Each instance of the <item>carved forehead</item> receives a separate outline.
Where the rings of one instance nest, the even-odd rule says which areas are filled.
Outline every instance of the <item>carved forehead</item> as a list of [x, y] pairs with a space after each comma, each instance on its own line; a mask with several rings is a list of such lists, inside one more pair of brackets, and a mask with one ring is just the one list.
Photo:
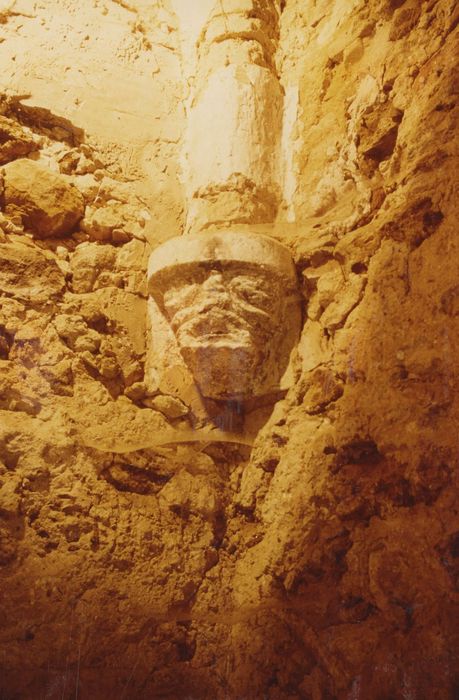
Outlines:
[[278, 242], [261, 235], [227, 231], [225, 232], [186, 237], [178, 237], [168, 241], [153, 252], [150, 258], [148, 271], [149, 287], [152, 294], [159, 291], [163, 292], [168, 286], [194, 279], [199, 279], [214, 270], [226, 271], [235, 274], [249, 274], [264, 277], [276, 277], [284, 280], [290, 286], [296, 286], [296, 272], [289, 250]]

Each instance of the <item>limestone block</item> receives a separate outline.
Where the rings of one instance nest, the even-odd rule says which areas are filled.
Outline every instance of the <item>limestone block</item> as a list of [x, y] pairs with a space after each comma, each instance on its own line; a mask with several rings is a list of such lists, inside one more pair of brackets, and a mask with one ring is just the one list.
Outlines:
[[326, 309], [322, 315], [320, 320], [322, 325], [328, 329], [333, 331], [342, 326], [350, 313], [360, 301], [365, 287], [365, 280], [362, 276], [355, 274], [351, 274], [339, 295]]
[[132, 236], [143, 238], [142, 225], [145, 221], [137, 222], [139, 218], [135, 206], [127, 206], [126, 204], [115, 199], [110, 199], [102, 206], [95, 207], [91, 206], [87, 208], [86, 215], [81, 224], [81, 228], [93, 239], [99, 241], [112, 241], [116, 243], [125, 243], [131, 240]]
[[[170, 431], [168, 422], [161, 413], [145, 408], [138, 408], [126, 396], [121, 396], [115, 401], [107, 401], [102, 404], [97, 402], [96, 398], [93, 394], [87, 397], [82, 397], [82, 402], [79, 407], [75, 407], [74, 419], [83, 443], [97, 450], [121, 454], [144, 449], [159, 444]], [[93, 408], [88, 412], [89, 405]]]
[[134, 352], [138, 355], [142, 355], [145, 350], [145, 329], [146, 301], [138, 296], [114, 287], [106, 287], [87, 294], [68, 295], [68, 304], [63, 305], [62, 309], [65, 313], [81, 315], [89, 326], [93, 328], [99, 328], [104, 332], [109, 328], [115, 327], [123, 330], [132, 345]]
[[81, 351], [97, 352], [100, 344], [100, 340], [97, 333], [93, 330], [89, 329], [82, 316], [74, 314], [58, 314], [54, 320], [54, 325], [59, 336], [66, 344], [69, 348]]
[[411, 2], [411, 7], [403, 7], [397, 10], [394, 14], [393, 21], [389, 37], [391, 41], [396, 41], [404, 37], [411, 32], [418, 22], [421, 12], [421, 7], [416, 3]]
[[[4, 214], [0, 212], [0, 238], [2, 241], [6, 241], [5, 233], [20, 234], [24, 232], [24, 228], [22, 225], [22, 221], [20, 216], [14, 215], [10, 218], [5, 216]], [[0, 193], [0, 197], [3, 190], [1, 188]]]
[[75, 185], [81, 193], [86, 203], [92, 203], [100, 194], [101, 186], [99, 182], [92, 173], [87, 173], [87, 174], [69, 177], [69, 181]]
[[2, 292], [10, 295], [14, 298], [24, 300], [32, 300], [36, 303], [43, 303], [56, 298], [63, 290], [65, 285], [64, 278], [53, 256], [32, 246], [15, 243], [0, 244], [0, 288]]
[[[185, 150], [186, 154], [187, 195], [190, 202], [195, 198], [204, 198], [211, 203], [224, 192], [236, 191], [241, 202], [232, 213], [228, 206], [222, 210], [217, 207], [209, 218], [209, 222], [238, 221], [246, 209], [245, 198], [267, 203], [268, 210], [256, 220], [273, 220], [276, 208], [273, 204], [276, 200], [276, 173], [282, 114], [282, 94], [278, 80], [270, 70], [254, 64], [239, 66], [231, 65], [213, 72], [195, 98], [189, 116]], [[192, 205], [189, 226], [193, 223]]]
[[19, 157], [22, 157], [39, 148], [39, 139], [33, 135], [30, 131], [23, 128], [15, 121], [4, 116], [0, 116], [0, 164], [2, 165]]
[[43, 238], [61, 236], [70, 232], [82, 217], [84, 212], [84, 200], [76, 188], [68, 184], [64, 177], [51, 172], [39, 165], [34, 161], [26, 159], [18, 159], [6, 165], [4, 169], [5, 188], [4, 193], [5, 210], [9, 214], [17, 213], [21, 216], [25, 226], [30, 229], [38, 237]]
[[123, 221], [121, 214], [117, 206], [113, 204], [109, 206], [98, 208], [89, 208], [86, 216], [82, 223], [82, 228], [92, 239], [102, 241], [112, 240], [113, 231], [122, 227]]
[[215, 518], [221, 506], [219, 498], [214, 485], [204, 474], [192, 474], [185, 469], [182, 469], [167, 483], [161, 491], [161, 498], [170, 508], [184, 517], [188, 517], [189, 514], [198, 514], [210, 521]]
[[129, 398], [135, 403], [143, 400], [147, 397], [149, 392], [145, 382], [140, 381], [132, 384], [124, 390], [125, 395]]
[[304, 392], [303, 399], [303, 404], [309, 413], [318, 413], [324, 410], [325, 407], [342, 396], [343, 392], [343, 387], [342, 382], [338, 380], [331, 370], [325, 367], [319, 367], [304, 377], [299, 387], [301, 393]]
[[[30, 370], [25, 377], [14, 362], [6, 360], [0, 360], [0, 410], [18, 411], [26, 413], [30, 415], [35, 415], [39, 413], [41, 409], [41, 402], [37, 394], [43, 388], [43, 382], [37, 382], [31, 375]], [[48, 384], [47, 388], [49, 392]]]
[[149, 260], [149, 290], [159, 309], [172, 330], [180, 353], [204, 396], [215, 399], [245, 399], [278, 390], [289, 363], [290, 353], [299, 334], [300, 312], [295, 269], [288, 249], [265, 236], [233, 231], [172, 239], [155, 251]]
[[394, 151], [396, 144], [399, 126], [403, 117], [403, 112], [393, 106], [390, 102], [373, 105], [364, 110], [358, 129], [358, 152], [363, 161], [362, 169], [370, 175], [378, 164], [390, 158]]
[[341, 267], [337, 261], [329, 259], [326, 263], [315, 268], [307, 268], [303, 273], [307, 288], [316, 289], [309, 302], [307, 311], [308, 317], [312, 320], [317, 320], [323, 311], [336, 297], [343, 286], [345, 281]]
[[369, 260], [376, 250], [378, 246], [378, 241], [371, 226], [365, 226], [357, 230], [348, 234], [339, 241], [335, 249], [335, 257], [347, 270], [356, 272], [360, 270], [365, 271], [368, 265]]
[[130, 242], [117, 249], [118, 251], [115, 266], [115, 274], [117, 278], [122, 280], [123, 287], [125, 290], [144, 297], [147, 295], [146, 284], [146, 268], [148, 261], [148, 255], [151, 249], [143, 242], [134, 237]]
[[188, 407], [185, 404], [175, 397], [163, 395], [159, 395], [150, 400], [149, 407], [160, 412], [168, 418], [174, 419], [186, 416], [189, 411]]
[[131, 339], [127, 334], [120, 337], [112, 337], [110, 341], [102, 342], [100, 351], [108, 353], [104, 362], [101, 366], [101, 373], [105, 372], [114, 373], [116, 368], [116, 373], [121, 373], [124, 384], [128, 386], [141, 380], [143, 376], [143, 369], [138, 357], [135, 352]]

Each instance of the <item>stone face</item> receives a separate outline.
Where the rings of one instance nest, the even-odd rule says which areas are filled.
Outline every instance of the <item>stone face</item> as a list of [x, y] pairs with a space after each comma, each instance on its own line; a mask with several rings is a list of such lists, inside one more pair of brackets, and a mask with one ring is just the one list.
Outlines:
[[23, 224], [33, 232], [37, 237], [42, 238], [62, 236], [70, 232], [84, 215], [84, 201], [82, 196], [76, 188], [69, 185], [64, 178], [51, 172], [33, 161], [26, 159], [17, 159], [4, 167], [4, 198], [5, 211], [9, 214], [17, 214], [22, 218]]
[[275, 391], [288, 364], [289, 356], [298, 333], [300, 313], [295, 270], [288, 250], [273, 240], [251, 233], [224, 232], [171, 240], [152, 254], [149, 265], [149, 284], [150, 292], [167, 319], [173, 331], [183, 358], [204, 396], [216, 399], [246, 399]]

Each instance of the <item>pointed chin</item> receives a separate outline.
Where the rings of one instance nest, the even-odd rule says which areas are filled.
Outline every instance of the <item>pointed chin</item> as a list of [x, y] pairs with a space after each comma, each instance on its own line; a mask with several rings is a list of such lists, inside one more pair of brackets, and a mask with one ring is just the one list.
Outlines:
[[256, 393], [255, 388], [259, 380], [256, 375], [260, 370], [260, 355], [256, 348], [250, 343], [231, 338], [210, 339], [207, 343], [205, 339], [184, 345], [180, 345], [181, 354], [192, 373], [200, 389], [203, 396], [217, 400], [243, 400], [252, 396]]

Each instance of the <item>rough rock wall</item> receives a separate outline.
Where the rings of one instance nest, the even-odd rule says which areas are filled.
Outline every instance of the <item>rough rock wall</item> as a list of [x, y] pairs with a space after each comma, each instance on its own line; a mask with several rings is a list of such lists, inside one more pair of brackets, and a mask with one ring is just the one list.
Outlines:
[[53, 0], [35, 5], [19, 0], [2, 6], [2, 104], [0, 154], [3, 170], [0, 254], [0, 474], [1, 696], [6, 699], [53, 698], [335, 698], [342, 700], [455, 698], [459, 690], [457, 620], [459, 523], [457, 512], [457, 344], [459, 339], [455, 181], [457, 169], [457, 10], [452, 0], [382, 0], [343, 2], [286, 0], [281, 17], [277, 69], [284, 89], [283, 198], [276, 224], [261, 230], [283, 241], [293, 251], [304, 290], [304, 328], [299, 346], [295, 386], [275, 406], [253, 447], [195, 440], [192, 417], [178, 399], [147, 389], [142, 379], [147, 336], [145, 270], [149, 250], [184, 227], [182, 185], [178, 182], [180, 141], [184, 138], [189, 49], [172, 9], [150, 2], [98, 2], [84, 11], [71, 0]]

